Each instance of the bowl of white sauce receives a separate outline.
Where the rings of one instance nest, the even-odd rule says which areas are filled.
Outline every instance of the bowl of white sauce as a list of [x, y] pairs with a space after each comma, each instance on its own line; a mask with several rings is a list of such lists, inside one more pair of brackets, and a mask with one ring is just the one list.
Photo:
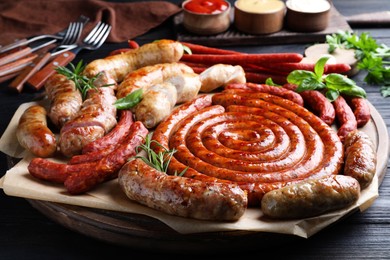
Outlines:
[[286, 0], [286, 7], [287, 9], [286, 14], [285, 21], [287, 29], [294, 31], [305, 32], [316, 32], [324, 30], [328, 27], [330, 16], [331, 3], [327, 0]]

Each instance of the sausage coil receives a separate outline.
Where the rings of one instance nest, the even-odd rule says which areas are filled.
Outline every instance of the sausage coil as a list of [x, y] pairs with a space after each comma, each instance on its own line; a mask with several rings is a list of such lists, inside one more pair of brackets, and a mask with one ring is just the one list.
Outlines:
[[156, 128], [153, 138], [168, 149], [177, 149], [168, 168], [168, 173], [181, 172], [188, 164], [189, 168], [184, 175], [191, 178], [213, 181], [231, 182], [238, 183], [248, 194], [248, 203], [252, 205], [259, 204], [262, 197], [266, 192], [309, 178], [317, 178], [339, 173], [343, 162], [343, 146], [338, 136], [327, 124], [303, 107], [291, 101], [269, 94], [238, 91], [234, 93], [230, 90], [212, 95], [212, 104], [197, 110], [190, 110], [185, 107], [179, 108]]

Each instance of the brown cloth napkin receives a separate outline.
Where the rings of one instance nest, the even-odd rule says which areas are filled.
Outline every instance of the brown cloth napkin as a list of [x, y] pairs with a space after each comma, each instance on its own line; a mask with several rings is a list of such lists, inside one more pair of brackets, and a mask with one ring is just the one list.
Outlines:
[[98, 21], [102, 21], [108, 23], [112, 26], [112, 30], [106, 42], [123, 42], [143, 34], [162, 23], [171, 16], [179, 12], [181, 8], [173, 3], [162, 1], [155, 1], [116, 3], [97, 0], [0, 0], [0, 44], [6, 44], [12, 42], [17, 39], [43, 34], [54, 34], [66, 28], [70, 22], [76, 21], [80, 15], [84, 15], [90, 18], [90, 22], [85, 26], [85, 31], [89, 32]]

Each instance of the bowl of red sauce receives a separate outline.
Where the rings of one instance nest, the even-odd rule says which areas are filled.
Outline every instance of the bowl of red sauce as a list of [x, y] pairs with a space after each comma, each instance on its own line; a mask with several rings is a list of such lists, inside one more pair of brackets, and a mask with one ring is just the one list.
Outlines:
[[190, 32], [201, 35], [211, 35], [220, 33], [226, 31], [229, 27], [231, 23], [231, 18], [230, 14], [231, 6], [229, 2], [224, 0], [187, 0], [182, 3], [183, 15], [183, 26]]

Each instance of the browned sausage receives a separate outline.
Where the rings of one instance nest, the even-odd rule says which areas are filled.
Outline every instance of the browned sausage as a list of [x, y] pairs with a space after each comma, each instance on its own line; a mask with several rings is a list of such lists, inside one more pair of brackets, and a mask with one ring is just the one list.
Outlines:
[[372, 181], [375, 175], [376, 171], [376, 163], [377, 159], [375, 147], [370, 137], [363, 131], [357, 130], [350, 132], [346, 135], [344, 143], [345, 151], [345, 156], [344, 175], [350, 176], [354, 178], [359, 182], [361, 189], [366, 188]]
[[368, 102], [365, 98], [357, 97], [344, 97], [351, 108], [352, 109], [356, 119], [358, 128], [365, 126], [367, 124], [371, 117], [370, 106], [369, 108]]
[[159, 84], [165, 81], [182, 73], [194, 73], [191, 67], [181, 63], [164, 63], [153, 65], [143, 67], [132, 72], [126, 75], [125, 79], [119, 84], [116, 95], [118, 99], [126, 96], [134, 91], [138, 89], [143, 89], [144, 91], [148, 88], [154, 85]]
[[343, 143], [345, 137], [348, 133], [357, 129], [357, 122], [354, 114], [351, 108], [347, 103], [345, 99], [341, 96], [339, 96], [333, 103], [333, 104], [335, 108], [337, 121], [339, 127], [337, 133]]
[[88, 78], [92, 78], [100, 73], [101, 77], [106, 78], [103, 80], [97, 79], [102, 84], [112, 83], [114, 82], [119, 83], [124, 80], [125, 76], [131, 72], [142, 67], [162, 63], [178, 62], [183, 54], [183, 46], [179, 42], [167, 39], [164, 39], [143, 45], [132, 51], [122, 53], [104, 58], [105, 59], [98, 59], [93, 61], [87, 65], [83, 72]]
[[172, 215], [197, 219], [207, 220], [234, 221], [239, 219], [245, 212], [247, 205], [247, 197], [245, 192], [236, 184], [230, 184], [214, 182], [206, 182], [184, 177], [168, 175], [148, 165], [140, 159], [134, 159], [125, 164], [118, 173], [118, 180], [121, 188], [130, 199], [147, 206]]
[[117, 124], [109, 133], [102, 137], [84, 146], [83, 150], [81, 155], [76, 155], [72, 156], [68, 162], [70, 164], [75, 164], [87, 162], [97, 161], [111, 152], [124, 140], [129, 133], [131, 129], [131, 125], [133, 124], [133, 113], [129, 110], [120, 110], [120, 119]]
[[82, 97], [80, 91], [76, 88], [75, 83], [71, 80], [67, 79], [67, 77], [61, 74], [56, 73], [49, 77], [44, 86], [48, 99], [50, 103], [48, 111], [48, 115], [51, 120], [51, 122], [59, 128], [61, 128], [65, 123], [71, 119], [77, 114], [81, 107], [82, 103]]
[[201, 85], [200, 92], [211, 92], [219, 87], [223, 87], [229, 84], [238, 83], [246, 83], [245, 71], [241, 66], [237, 65], [235, 66], [227, 64], [216, 64], [209, 67], [199, 74]]
[[285, 98], [290, 100], [302, 106], [304, 105], [304, 102], [301, 95], [291, 90], [285, 88], [273, 86], [262, 84], [247, 83], [245, 84], [230, 84], [224, 88], [226, 89], [224, 90], [233, 89], [237, 89], [250, 90], [258, 92], [262, 92], [267, 93]]
[[18, 123], [16, 132], [16, 136], [18, 141], [21, 146], [29, 151], [35, 155], [41, 157], [49, 157], [55, 154], [57, 147], [57, 143], [56, 138], [52, 131], [47, 127], [47, 119], [46, 117], [47, 113], [44, 107], [37, 105], [33, 105], [25, 110], [21, 116]]
[[106, 134], [116, 125], [116, 107], [113, 105], [116, 100], [113, 89], [106, 87], [102, 87], [100, 88], [93, 88], [88, 91], [87, 99], [83, 103], [82, 107], [77, 116], [70, 120], [61, 128], [59, 140], [59, 144], [60, 150], [65, 156], [70, 157], [77, 154], [80, 154], [84, 146], [89, 143], [104, 136]]
[[350, 206], [357, 201], [360, 195], [360, 187], [358, 182], [352, 177], [341, 175], [332, 175], [317, 179], [312, 179], [304, 181], [271, 191], [265, 194], [261, 202], [261, 209], [264, 215], [272, 218], [283, 219], [304, 218], [316, 216], [321, 214]]
[[69, 164], [56, 162], [42, 158], [36, 158], [32, 159], [28, 166], [29, 173], [36, 178], [56, 183], [64, 183], [65, 186], [70, 194], [78, 194], [89, 191], [99, 184], [116, 177], [119, 170], [126, 162], [130, 157], [135, 155], [136, 149], [137, 146], [143, 143], [148, 131], [140, 121], [132, 123], [130, 132], [123, 142], [113, 151], [99, 160], [92, 162], [88, 162], [77, 164]]
[[88, 163], [78, 164], [72, 165], [64, 163], [60, 163], [55, 161], [44, 158], [33, 158], [30, 162], [28, 166], [28, 170], [31, 175], [36, 178], [42, 180], [48, 181], [54, 183], [58, 183], [63, 184], [68, 176], [75, 173], [82, 171], [95, 171], [96, 163]]
[[[97, 185], [101, 183], [114, 178], [117, 177], [118, 172], [122, 166], [126, 163], [128, 159], [136, 154], [136, 147], [143, 144], [148, 133], [147, 129], [140, 121], [136, 121], [131, 125], [131, 129], [129, 134], [121, 144], [113, 151], [103, 158], [96, 162], [96, 168], [92, 171], [80, 171], [70, 175], [66, 179], [64, 183], [67, 190], [70, 194], [80, 194], [88, 191], [92, 189]], [[79, 164], [82, 168], [82, 164]]]
[[[308, 91], [303, 91], [299, 93], [302, 97], [308, 109], [309, 109], [323, 120], [326, 124], [331, 125], [333, 124], [336, 115], [334, 107], [330, 101], [320, 92], [316, 90], [306, 90]], [[283, 87], [292, 90], [296, 91], [294, 90], [298, 87], [294, 84], [293, 84], [288, 83], [283, 85]]]
[[[259, 203], [261, 198], [266, 192], [309, 177], [317, 177], [331, 175], [339, 172], [343, 161], [343, 147], [336, 133], [320, 119], [303, 107], [283, 98], [263, 93], [254, 93], [249, 97], [224, 92], [212, 95], [214, 105], [204, 106], [201, 110], [187, 109], [190, 105], [179, 108], [156, 128], [153, 139], [161, 143], [164, 148], [177, 150], [172, 159], [168, 169], [169, 174], [180, 172], [188, 166], [184, 176], [207, 181], [218, 181], [237, 182], [248, 194], [248, 205]], [[289, 146], [293, 154], [290, 160], [288, 153], [282, 150]], [[275, 159], [279, 151], [281, 163]], [[283, 168], [283, 161], [292, 168]], [[225, 112], [218, 104], [226, 108], [230, 112]], [[157, 153], [161, 148], [155, 147]], [[241, 146], [242, 150], [234, 151]], [[292, 167], [294, 160], [297, 164]], [[267, 160], [273, 158], [272, 162]]]

